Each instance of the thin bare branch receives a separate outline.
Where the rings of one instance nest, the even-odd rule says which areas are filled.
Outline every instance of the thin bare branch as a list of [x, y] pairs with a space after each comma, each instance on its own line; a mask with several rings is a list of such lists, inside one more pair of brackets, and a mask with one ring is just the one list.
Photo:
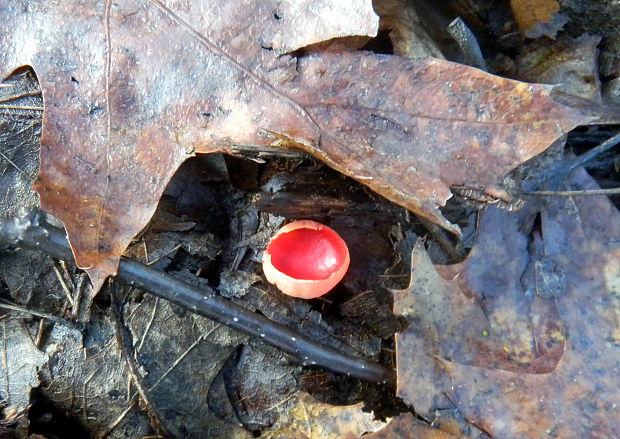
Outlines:
[[55, 323], [61, 324], [67, 326], [74, 327], [74, 324], [66, 320], [51, 314], [44, 313], [24, 307], [20, 305], [1, 299], [0, 300], [0, 308], [8, 309], [14, 311], [20, 312], [28, 314], [48, 320]]
[[620, 143], [620, 133], [618, 133], [611, 137], [599, 145], [585, 153], [577, 157], [568, 164], [567, 173], [579, 167], [584, 165], [592, 159], [614, 147]]
[[136, 349], [137, 352], [140, 352], [144, 343], [149, 332], [156, 315], [158, 307], [159, 302], [159, 298], [156, 298], [155, 301], [152, 312], [151, 317], [146, 327], [140, 342], [137, 348]]
[[58, 266], [59, 262], [53, 259], [52, 264], [53, 269], [70, 304], [72, 308], [72, 314], [75, 315], [76, 310], [72, 292], [69, 289], [63, 276], [62, 275]]
[[16, 169], [19, 172], [32, 182], [34, 182], [34, 178], [32, 177], [27, 173], [23, 170], [1, 151], [0, 152], [0, 156]]
[[6, 320], [2, 319], [3, 333], [3, 366], [5, 382], [5, 386], [6, 400], [7, 404], [10, 403], [9, 373], [8, 369], [7, 350], [7, 337], [6, 324]]
[[45, 323], [45, 319], [40, 319], [39, 322], [39, 326], [37, 332], [37, 334], [34, 341], [35, 346], [40, 349], [42, 342], [46, 326]]
[[523, 192], [523, 195], [542, 196], [583, 196], [606, 195], [615, 195], [620, 194], [620, 188], [610, 188], [606, 189], [579, 190], [552, 191], [537, 191]]

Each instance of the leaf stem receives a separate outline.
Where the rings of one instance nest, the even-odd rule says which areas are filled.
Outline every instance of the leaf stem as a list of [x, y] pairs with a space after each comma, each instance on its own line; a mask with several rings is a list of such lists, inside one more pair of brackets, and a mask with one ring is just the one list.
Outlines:
[[609, 188], [605, 189], [579, 190], [548, 191], [535, 191], [523, 192], [522, 195], [545, 196], [583, 196], [606, 195], [616, 195], [620, 194], [620, 188]]

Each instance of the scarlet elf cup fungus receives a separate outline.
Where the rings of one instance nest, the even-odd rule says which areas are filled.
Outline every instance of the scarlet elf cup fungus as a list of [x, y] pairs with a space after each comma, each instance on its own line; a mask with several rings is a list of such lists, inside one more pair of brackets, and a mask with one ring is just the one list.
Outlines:
[[349, 266], [350, 261], [349, 252], [345, 242], [334, 230], [322, 224], [309, 220], [299, 220], [288, 224], [281, 228], [271, 239], [263, 256], [263, 271], [268, 281], [276, 285], [281, 291], [290, 296], [308, 299], [319, 297], [332, 289], [344, 276]]

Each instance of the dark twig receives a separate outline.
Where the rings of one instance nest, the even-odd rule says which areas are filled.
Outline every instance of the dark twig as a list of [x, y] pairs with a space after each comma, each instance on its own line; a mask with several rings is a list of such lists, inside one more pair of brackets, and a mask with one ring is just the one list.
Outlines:
[[0, 156], [16, 169], [19, 172], [32, 182], [34, 182], [34, 178], [32, 177], [17, 165], [7, 156], [1, 151], [0, 152]]
[[460, 48], [463, 55], [465, 63], [488, 72], [488, 69], [480, 48], [475, 36], [461, 17], [457, 17], [448, 25], [447, 30], [449, 34], [454, 40]]
[[584, 165], [591, 160], [601, 154], [607, 151], [615, 146], [620, 143], [620, 133], [618, 133], [594, 148], [583, 154], [577, 157], [567, 164], [567, 167], [564, 173], [568, 173], [576, 168]]
[[563, 184], [569, 174], [574, 170], [585, 165], [593, 159], [614, 147], [620, 143], [620, 132], [619, 132], [582, 155], [565, 160], [554, 166], [546, 172], [547, 178], [528, 189], [532, 190], [522, 192], [521, 195], [534, 195], [538, 196], [545, 195], [561, 195], [565, 196], [578, 195], [604, 195], [615, 194], [614, 189], [606, 189], [600, 191], [606, 191], [599, 194], [588, 191], [590, 193], [568, 193], [574, 191], [566, 191], [562, 190]]
[[455, 261], [462, 261], [465, 257], [465, 253], [461, 250], [455, 247], [452, 243], [447, 233], [444, 229], [432, 222], [418, 215], [417, 218], [420, 222], [433, 237], [438, 243], [441, 248]]
[[152, 427], [162, 436], [168, 438], [172, 438], [176, 437], [173, 433], [169, 431], [164, 421], [152, 400], [148, 389], [144, 386], [135, 354], [131, 335], [124, 322], [122, 311], [122, 305], [115, 287], [111, 288], [112, 302], [111, 308], [116, 324], [116, 334], [120, 349], [127, 364], [131, 378], [143, 402], [144, 407]]
[[[308, 365], [317, 366], [365, 380], [378, 382], [387, 381], [394, 382], [394, 370], [372, 361], [349, 356], [331, 347], [322, 345], [300, 333], [246, 309], [218, 295], [213, 289], [196, 287], [136, 261], [123, 258], [119, 264], [118, 277], [149, 292], [198, 314], [260, 339], [290, 354], [297, 362]], [[21, 215], [13, 220], [0, 219], [0, 241], [10, 244], [42, 250], [53, 256], [66, 260], [74, 260], [64, 232], [54, 228], [40, 225], [35, 215]]]
[[39, 312], [8, 301], [6, 300], [0, 299], [0, 308], [6, 309], [23, 313], [29, 314], [52, 322], [71, 327], [75, 327], [75, 325], [71, 322], [56, 316], [46, 313]]

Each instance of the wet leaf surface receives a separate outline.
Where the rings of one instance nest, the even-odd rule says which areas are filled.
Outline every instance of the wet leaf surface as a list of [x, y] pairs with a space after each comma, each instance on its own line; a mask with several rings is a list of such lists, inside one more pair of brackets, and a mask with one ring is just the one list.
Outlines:
[[239, 348], [232, 359], [228, 360], [223, 371], [223, 379], [228, 403], [232, 405], [235, 413], [233, 420], [240, 422], [250, 431], [258, 431], [274, 426], [279, 416], [278, 409], [281, 405], [286, 403], [297, 390], [297, 380], [301, 373], [299, 366], [287, 362], [284, 354], [273, 348], [269, 348], [258, 342], [250, 342], [249, 344]]
[[[434, 52], [458, 61], [444, 37], [452, 12], [464, 19], [481, 41], [489, 68], [530, 82], [563, 83], [563, 93], [599, 100], [601, 79], [616, 78], [616, 16], [610, 6], [578, 0], [562, 1], [562, 12], [573, 16], [567, 27], [576, 37], [575, 22], [580, 20], [597, 30], [579, 38], [525, 40], [517, 32], [506, 2], [504, 15], [475, 0], [446, 8], [396, 0], [381, 3], [383, 35], [366, 48], [390, 40], [393, 52], [412, 59], [354, 51], [376, 30], [376, 19], [366, 1], [352, 20], [348, 2], [250, 2], [242, 7], [221, 2], [143, 1], [60, 3], [0, 0], [4, 21], [0, 26], [2, 76], [23, 64], [34, 65], [45, 97], [43, 166], [38, 186], [45, 205], [67, 224], [77, 257], [98, 283], [114, 270], [116, 258], [148, 221], [159, 199], [161, 211], [130, 246], [131, 255], [197, 285], [217, 286], [220, 294], [341, 351], [399, 365], [398, 393], [424, 420], [412, 417], [387, 385], [372, 386], [326, 371], [289, 364], [285, 356], [142, 293], [127, 291], [124, 311], [141, 380], [151, 397], [139, 401], [114, 337], [107, 292], [77, 312], [82, 282], [74, 269], [30, 251], [2, 249], [0, 294], [30, 309], [81, 322], [83, 329], [69, 328], [19, 311], [0, 316], [0, 334], [10, 373], [18, 356], [18, 378], [33, 378], [9, 399], [0, 380], [0, 437], [15, 418], [21, 431], [61, 437], [76, 426], [82, 436], [136, 437], [153, 434], [152, 410], [180, 437], [246, 438], [270, 432], [285, 438], [443, 438], [615, 436], [618, 327], [618, 253], [617, 212], [591, 198], [530, 203], [516, 215], [489, 208], [480, 220], [476, 246], [463, 264], [435, 267], [419, 246], [414, 253], [413, 285], [395, 301], [410, 325], [391, 315], [389, 287], [402, 289], [412, 242], [425, 231], [406, 211], [309, 158], [308, 152], [398, 204], [456, 231], [438, 209], [452, 192], [485, 201], [510, 200], [498, 185], [504, 174], [588, 117], [554, 102], [547, 87], [508, 81], [462, 66], [433, 60], [413, 61]], [[291, 301], [257, 281], [259, 252], [282, 221], [306, 216], [342, 229], [356, 262], [343, 282], [322, 302]], [[0, 88], [0, 164], [0, 214], [11, 217], [20, 206], [38, 204], [25, 173], [34, 176], [43, 103], [33, 73], [22, 69]], [[538, 169], [529, 164], [512, 177], [513, 188], [538, 186], [563, 158], [564, 140]], [[573, 134], [567, 146], [580, 152], [614, 134], [614, 128]], [[432, 262], [454, 261], [450, 237], [439, 243], [435, 234], [426, 241]], [[473, 235], [475, 213], [454, 203], [442, 213]], [[335, 405], [364, 399], [366, 406], [337, 407], [294, 396], [299, 387]], [[562, 21], [540, 19], [526, 33], [554, 34]], [[495, 36], [502, 50], [488, 50], [485, 32]], [[534, 15], [550, 5], [553, 13], [557, 2], [538, 2]], [[24, 415], [15, 409], [20, 399], [32, 405]], [[394, 353], [391, 336], [399, 328], [398, 352]], [[373, 422], [369, 407], [389, 424]], [[531, 2], [509, 2], [529, 12]], [[590, 187], [587, 181], [576, 180], [573, 188]], [[40, 352], [52, 359], [38, 364]], [[167, 184], [174, 172], [183, 177]], [[353, 34], [360, 37], [323, 40]]]
[[48, 355], [37, 347], [34, 342], [27, 326], [22, 318], [5, 316], [0, 322], [0, 376], [0, 436], [3, 436], [3, 426], [8, 426], [19, 435], [27, 434], [29, 422], [27, 414], [33, 388], [39, 387], [40, 381], [38, 371], [48, 360]]
[[29, 71], [24, 71], [3, 82], [0, 88], [0, 144], [3, 148], [0, 152], [0, 216], [7, 218], [14, 216], [20, 208], [36, 207], [39, 203], [38, 196], [31, 186], [38, 170], [38, 156], [42, 114], [40, 110], [41, 104], [41, 92], [35, 76]]
[[[398, 336], [399, 394], [419, 412], [431, 417], [433, 409], [454, 403], [471, 423], [494, 437], [531, 438], [551, 434], [561, 437], [614, 437], [618, 435], [618, 388], [615, 384], [620, 366], [620, 352], [618, 340], [618, 286], [620, 259], [618, 212], [606, 197], [551, 197], [516, 214], [489, 209], [481, 219], [477, 243], [466, 262], [455, 266], [433, 267], [419, 244], [413, 252], [414, 265], [410, 288], [396, 294], [395, 310], [409, 319], [409, 329]], [[597, 186], [583, 170], [578, 170], [570, 179], [570, 189], [592, 189]], [[534, 222], [540, 211], [540, 223]]]
[[122, 2], [3, 2], [0, 6], [4, 12], [2, 44], [9, 49], [0, 53], [3, 77], [19, 65], [32, 65], [40, 80], [45, 102], [40, 174], [37, 186], [43, 207], [64, 222], [79, 266], [88, 270], [97, 291], [105, 278], [115, 272], [118, 259], [131, 240], [150, 220], [161, 194], [178, 166], [195, 152], [233, 151], [235, 144], [301, 148], [395, 202], [455, 232], [459, 231], [442, 216], [439, 209], [451, 195], [449, 186], [467, 185], [507, 197], [495, 187], [504, 174], [547, 147], [553, 140], [589, 118], [550, 99], [548, 87], [508, 81], [474, 69], [442, 61], [415, 61], [366, 53], [327, 53], [300, 59], [280, 54], [317, 41], [348, 35], [373, 35], [378, 24], [369, 2], [291, 3], [264, 1], [224, 8], [217, 2], [171, 2], [129, 0]]
[[[143, 385], [149, 390], [154, 407], [170, 430], [184, 437], [202, 437], [207, 429], [216, 437], [247, 438], [247, 432], [216, 417], [207, 405], [206, 397], [211, 381], [238, 341], [237, 335], [206, 319], [186, 313], [168, 303], [148, 296], [138, 301], [139, 295], [133, 295], [125, 310], [126, 319], [134, 340], [134, 349], [141, 368]], [[41, 397], [53, 402], [56, 409], [65, 413], [68, 418], [78, 422], [94, 437], [140, 437], [153, 431], [142, 405], [131, 402], [136, 393], [135, 386], [128, 386], [127, 364], [119, 352], [113, 321], [104, 314], [96, 314], [83, 331], [56, 325], [49, 334], [47, 349], [50, 360], [42, 368]]]
[[165, 301], [146, 296], [141, 302], [137, 301], [128, 305], [125, 312], [134, 341], [135, 350], [140, 365], [145, 372], [143, 378], [144, 385], [149, 388], [155, 408], [176, 436], [204, 438], [204, 432], [209, 430], [214, 437], [246, 438], [249, 434], [234, 424], [228, 424], [216, 416], [208, 407], [207, 396], [212, 381], [228, 356], [245, 337], [225, 327], [205, 318], [192, 314]]
[[[244, 143], [256, 132], [248, 126], [254, 118], [264, 130], [280, 124], [262, 123], [255, 119], [283, 98], [251, 68], [262, 66], [265, 70], [276, 69], [279, 62], [275, 51], [287, 51], [323, 39], [352, 34], [373, 34], [379, 21], [368, 2], [358, 2], [354, 14], [349, 4], [261, 2], [225, 9], [216, 3], [177, 2], [169, 8], [157, 0], [103, 4], [96, 2], [59, 3], [52, 6], [45, 3], [11, 2], [0, 5], [6, 19], [3, 45], [9, 48], [0, 59], [4, 75], [22, 64], [32, 64], [41, 81], [47, 110], [44, 117], [39, 193], [44, 193], [42, 206], [63, 221], [80, 266], [88, 268], [97, 289], [106, 276], [115, 272], [118, 258], [133, 237], [148, 222], [167, 183], [181, 162], [197, 149], [207, 152], [223, 149], [233, 141]], [[288, 114], [278, 114], [275, 119], [291, 117], [290, 102]], [[56, 26], [69, 18], [73, 26]], [[293, 27], [296, 39], [286, 38]], [[321, 18], [326, 15], [333, 17], [328, 24]], [[246, 102], [232, 105], [239, 97]]]
[[[126, 435], [133, 436], [146, 434], [151, 430], [148, 421], [136, 406], [123, 416], [123, 412], [130, 407], [129, 399], [132, 395], [127, 395], [127, 385], [128, 377], [125, 364], [120, 358], [113, 331], [113, 324], [107, 316], [99, 316], [91, 320], [87, 330], [91, 335], [84, 336], [79, 329], [60, 326], [54, 326], [48, 335], [47, 347], [50, 359], [41, 370], [43, 385], [38, 400], [53, 400], [55, 409], [64, 412], [67, 416], [83, 425], [87, 432], [96, 436], [106, 431], [112, 439]], [[116, 428], [109, 428], [116, 420], [120, 420]]]
[[407, 413], [402, 414], [385, 422], [372, 420], [372, 413], [362, 412], [362, 405], [358, 404], [350, 406], [335, 406], [322, 403], [312, 398], [306, 393], [301, 392], [294, 396], [295, 401], [287, 416], [281, 419], [281, 427], [273, 431], [266, 433], [265, 437], [269, 439], [380, 439], [455, 439], [463, 437], [437, 429]]
[[384, 422], [374, 420], [373, 414], [362, 411], [362, 403], [349, 406], [334, 406], [320, 402], [303, 392], [298, 392], [290, 403], [290, 408], [280, 420], [281, 427], [265, 434], [265, 439], [335, 439], [345, 437], [358, 437], [365, 433], [377, 431], [385, 426]]

